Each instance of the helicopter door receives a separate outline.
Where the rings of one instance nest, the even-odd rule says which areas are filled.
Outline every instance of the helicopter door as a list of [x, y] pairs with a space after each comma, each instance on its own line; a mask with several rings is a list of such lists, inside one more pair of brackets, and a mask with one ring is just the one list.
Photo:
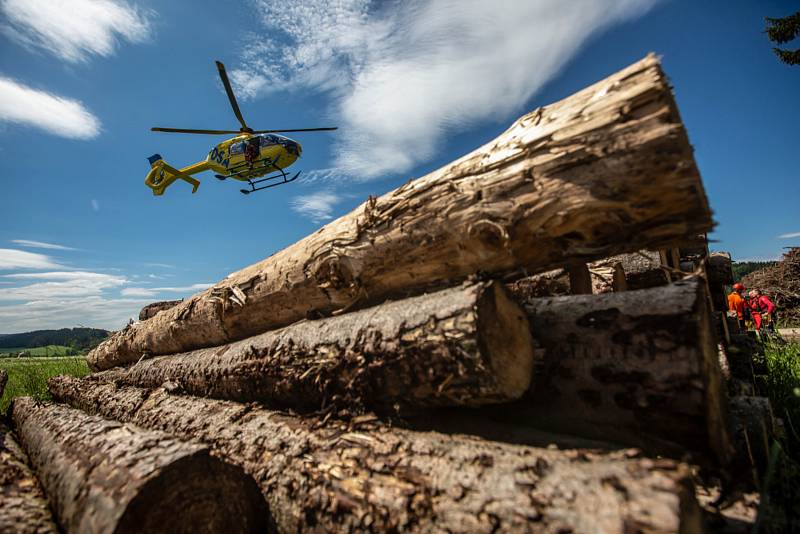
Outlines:
[[244, 148], [245, 144], [244, 142], [241, 142], [230, 145], [229, 151], [229, 156], [242, 155], [244, 152]]

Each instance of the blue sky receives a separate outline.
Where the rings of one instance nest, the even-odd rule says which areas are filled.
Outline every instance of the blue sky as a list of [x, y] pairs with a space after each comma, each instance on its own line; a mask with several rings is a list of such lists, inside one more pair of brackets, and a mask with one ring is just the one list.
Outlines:
[[[653, 52], [663, 56], [716, 219], [715, 248], [731, 251], [735, 259], [773, 259], [786, 247], [800, 244], [800, 191], [797, 126], [800, 122], [800, 69], [778, 62], [763, 32], [763, 16], [784, 16], [800, 9], [798, 1], [741, 2], [670, 0], [420, 0], [404, 2], [358, 0], [196, 1], [70, 0], [67, 9], [50, 0], [0, 0], [0, 165], [3, 201], [0, 207], [0, 333], [81, 325], [118, 329], [147, 302], [184, 297], [287, 246], [364, 201], [433, 170], [494, 138], [521, 114], [564, 97]], [[206, 174], [196, 195], [180, 181], [159, 198], [143, 185], [150, 155], [157, 152], [176, 167], [199, 161], [221, 137], [151, 133], [149, 127], [238, 128], [214, 69], [214, 59], [223, 60], [232, 76], [245, 118], [254, 128], [295, 128], [338, 125], [338, 132], [291, 135], [303, 144], [303, 157], [292, 169], [304, 171], [304, 180], [245, 198], [236, 184], [219, 182]]]

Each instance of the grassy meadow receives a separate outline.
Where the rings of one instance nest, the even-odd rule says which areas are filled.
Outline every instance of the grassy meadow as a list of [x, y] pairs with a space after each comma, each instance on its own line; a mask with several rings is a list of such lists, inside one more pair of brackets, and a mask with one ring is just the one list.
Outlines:
[[48, 345], [32, 348], [17, 347], [13, 348], [0, 348], [0, 358], [7, 357], [13, 357], [20, 353], [24, 352], [26, 356], [41, 356], [45, 357], [66, 356], [75, 356], [80, 355], [80, 351], [71, 347], [60, 345]]
[[788, 343], [768, 340], [763, 345], [767, 374], [756, 376], [756, 386], [759, 394], [769, 397], [774, 415], [783, 421], [783, 438], [773, 443], [767, 471], [761, 484], [762, 494], [762, 502], [757, 525], [754, 531], [785, 532], [797, 531], [800, 527], [800, 343]]
[[7, 371], [9, 378], [3, 395], [0, 399], [0, 412], [5, 412], [12, 397], [29, 395], [42, 399], [50, 398], [47, 389], [47, 381], [50, 377], [63, 374], [78, 376], [85, 376], [90, 372], [84, 356], [72, 357], [52, 357], [38, 356], [36, 357], [8, 358], [0, 358], [0, 369]]

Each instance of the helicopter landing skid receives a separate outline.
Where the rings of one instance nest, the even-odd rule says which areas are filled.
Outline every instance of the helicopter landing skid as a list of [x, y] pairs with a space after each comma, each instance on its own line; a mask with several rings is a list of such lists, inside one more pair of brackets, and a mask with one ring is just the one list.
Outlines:
[[[285, 172], [281, 171], [280, 173], [270, 176], [258, 179], [259, 180], [247, 180], [247, 181], [251, 188], [250, 190], [245, 189], [241, 189], [240, 192], [245, 195], [249, 195], [250, 193], [270, 188], [294, 181], [299, 177], [301, 171], [299, 171], [291, 177]], [[257, 187], [256, 186], [262, 182], [281, 179], [281, 181]]]

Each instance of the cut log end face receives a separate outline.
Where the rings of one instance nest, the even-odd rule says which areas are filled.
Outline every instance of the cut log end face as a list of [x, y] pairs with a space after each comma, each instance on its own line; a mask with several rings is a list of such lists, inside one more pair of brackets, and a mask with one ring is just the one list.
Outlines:
[[480, 343], [490, 363], [498, 384], [498, 390], [511, 399], [517, 398], [523, 395], [530, 385], [534, 363], [533, 341], [527, 317], [523, 309], [511, 299], [500, 284], [491, 284], [481, 297], [485, 302], [485, 312], [478, 317], [478, 327]]
[[159, 431], [149, 431], [86, 414], [78, 410], [51, 403], [40, 403], [29, 398], [15, 399], [12, 414], [23, 444], [60, 524], [66, 532], [94, 533], [105, 532], [129, 533], [138, 532], [221, 532], [251, 533], [267, 531], [269, 523], [267, 506], [254, 480], [240, 469], [209, 455], [209, 448], [195, 443], [179, 441]]
[[201, 532], [254, 533], [265, 532], [270, 523], [266, 504], [255, 481], [238, 467], [228, 464], [208, 455], [207, 451], [202, 451], [190, 456], [184, 457], [160, 472], [158, 476], [148, 481], [138, 494], [130, 503], [119, 521], [115, 532], [121, 534], [146, 532], [185, 533]]

